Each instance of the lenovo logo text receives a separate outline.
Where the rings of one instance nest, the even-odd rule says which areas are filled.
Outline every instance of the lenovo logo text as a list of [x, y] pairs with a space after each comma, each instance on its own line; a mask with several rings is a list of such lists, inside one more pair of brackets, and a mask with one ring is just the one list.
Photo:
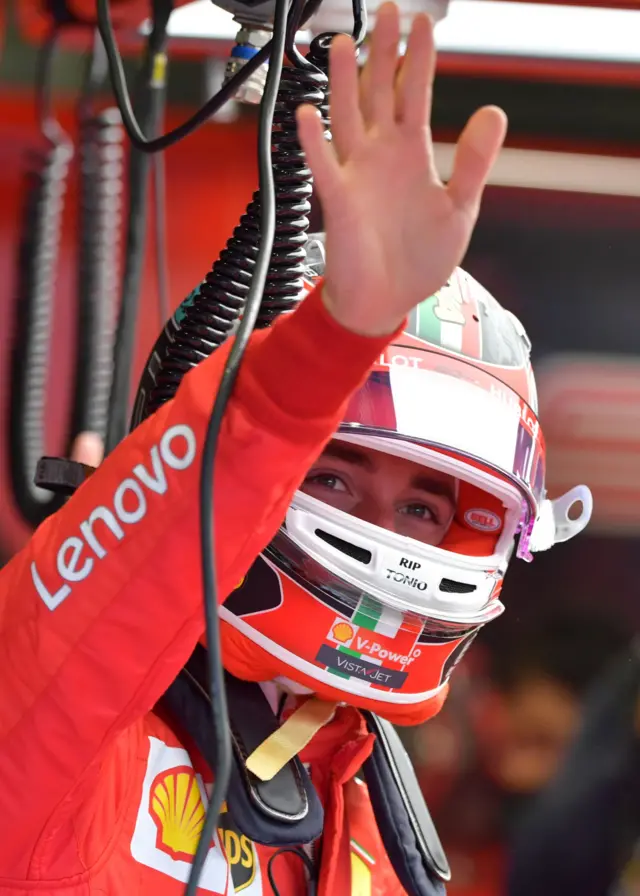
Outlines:
[[147, 494], [164, 495], [168, 489], [166, 469], [185, 470], [192, 464], [196, 456], [196, 439], [192, 428], [181, 424], [170, 427], [163, 435], [159, 443], [150, 449], [148, 462], [137, 464], [129, 476], [118, 485], [111, 499], [110, 506], [98, 505], [80, 525], [78, 533], [67, 538], [59, 547], [56, 558], [56, 566], [60, 581], [44, 583], [35, 562], [31, 564], [32, 579], [38, 594], [49, 609], [54, 610], [68, 597], [72, 590], [71, 585], [85, 580], [92, 572], [96, 560], [102, 560], [109, 553], [103, 542], [109, 532], [119, 541], [124, 539], [128, 531], [127, 527], [135, 525], [144, 519], [148, 511]]

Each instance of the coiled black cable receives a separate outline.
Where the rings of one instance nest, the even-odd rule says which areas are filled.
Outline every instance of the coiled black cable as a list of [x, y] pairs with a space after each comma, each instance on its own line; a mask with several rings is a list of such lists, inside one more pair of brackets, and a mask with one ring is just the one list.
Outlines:
[[[274, 120], [273, 153], [277, 203], [276, 235], [269, 273], [256, 326], [262, 328], [270, 325], [277, 316], [296, 307], [302, 294], [306, 243], [313, 188], [312, 175], [297, 137], [296, 108], [302, 104], [315, 105], [321, 112], [324, 124], [328, 127], [328, 78], [326, 71], [328, 63], [327, 36], [321, 35], [313, 40], [307, 58], [292, 59], [295, 67], [284, 68]], [[256, 195], [245, 216], [254, 219], [259, 206], [259, 195]]]
[[104, 49], [97, 33], [88, 62], [87, 71], [78, 110], [79, 132], [80, 189], [78, 239], [79, 243], [77, 291], [78, 299], [78, 333], [85, 334], [78, 346], [77, 370], [88, 372], [77, 380], [70, 430], [74, 434], [85, 431], [95, 432], [104, 438], [107, 425], [107, 409], [111, 377], [113, 321], [117, 304], [120, 239], [124, 198], [124, 133], [118, 108], [109, 108], [96, 112], [93, 107], [94, 95], [103, 82], [107, 71]]
[[58, 30], [53, 29], [42, 47], [38, 59], [36, 101], [41, 131], [45, 141], [45, 148], [27, 153], [27, 168], [18, 254], [16, 316], [13, 333], [10, 374], [9, 433], [10, 478], [14, 500], [25, 521], [35, 527], [60, 505], [62, 498], [37, 487], [33, 481], [33, 472], [44, 448], [46, 389], [49, 360], [57, 267], [64, 201], [73, 149], [71, 142], [51, 112], [51, 85]]
[[[261, 196], [258, 190], [210, 272], [167, 323], [151, 354], [140, 384], [132, 421], [134, 426], [174, 396], [185, 373], [213, 352], [233, 331], [242, 312], [252, 282], [261, 235]], [[294, 57], [295, 67], [283, 68], [273, 122], [272, 145], [273, 174], [276, 187], [276, 235], [256, 327], [267, 327], [281, 312], [293, 310], [302, 295], [306, 236], [311, 208], [312, 176], [297, 138], [295, 111], [302, 102], [317, 105], [328, 124], [328, 77], [320, 67], [327, 64], [327, 41], [324, 35], [313, 40], [307, 60], [288, 49], [288, 54]], [[303, 8], [302, 1], [293, 6], [289, 21], [288, 42], [293, 40]]]
[[[51, 77], [57, 33], [54, 29], [41, 50], [37, 80], [37, 102], [41, 128], [47, 148], [29, 155], [19, 250], [16, 313], [11, 360], [10, 415], [10, 475], [14, 499], [25, 521], [36, 527], [63, 502], [64, 496], [35, 486], [32, 474], [45, 450], [45, 424], [44, 413], [52, 327], [55, 305], [55, 289], [64, 200], [74, 147], [51, 112]], [[80, 155], [80, 191], [78, 296], [79, 318], [76, 339], [76, 355], [71, 413], [67, 434], [67, 451], [78, 432], [89, 430], [103, 434], [106, 426], [106, 403], [110, 381], [111, 317], [114, 306], [114, 273], [117, 268], [123, 172], [123, 131], [117, 110], [106, 110], [97, 115], [92, 112], [92, 98], [106, 71], [99, 44], [95, 46], [79, 105]]]
[[[320, 110], [325, 126], [329, 125], [328, 80], [329, 49], [334, 33], [319, 34], [312, 42], [307, 57], [302, 56], [295, 45], [295, 34], [309, 13], [309, 5], [299, 0], [293, 6], [288, 21], [285, 49], [292, 66], [283, 69], [275, 112], [272, 139], [273, 165], [276, 188], [276, 236], [256, 328], [268, 327], [279, 314], [294, 309], [302, 295], [305, 255], [312, 191], [312, 175], [297, 137], [295, 111], [301, 103], [313, 104]], [[228, 243], [204, 279], [167, 322], [151, 353], [141, 379], [132, 417], [132, 426], [136, 425], [174, 396], [184, 375], [212, 353], [235, 329], [251, 285], [260, 237], [260, 194], [257, 190]], [[354, 40], [360, 45], [366, 33], [366, 12], [361, 0], [353, 0]]]
[[117, 305], [120, 240], [124, 194], [124, 131], [118, 109], [108, 108], [80, 122], [80, 164], [79, 254], [78, 263], [78, 329], [86, 335], [79, 346], [78, 369], [87, 371], [88, 375], [77, 380], [71, 427], [73, 433], [92, 431], [104, 437], [107, 426], [107, 409], [111, 378], [113, 319]]
[[9, 422], [10, 479], [15, 502], [25, 521], [35, 527], [61, 505], [63, 499], [35, 486], [33, 480], [34, 470], [44, 451], [46, 393], [54, 309], [54, 299], [62, 217], [70, 163], [73, 153], [71, 144], [65, 139], [50, 143], [46, 150], [31, 155], [25, 187], [18, 260], [16, 310], [11, 356]]
[[[297, 135], [296, 110], [300, 104], [314, 105], [319, 109], [325, 127], [329, 128], [329, 50], [335, 32], [328, 32], [313, 38], [306, 58], [301, 54], [295, 45], [295, 37], [301, 21], [292, 16], [289, 21], [286, 46], [286, 54], [292, 65], [283, 70], [274, 121], [273, 154], [277, 201], [277, 220], [274, 250], [256, 328], [268, 327], [282, 312], [292, 311], [301, 300], [305, 267], [305, 252], [313, 186], [313, 178]], [[358, 46], [366, 35], [366, 10], [361, 0], [353, 0], [354, 27], [353, 36]], [[256, 194], [244, 217], [251, 219], [259, 206], [259, 194]]]
[[[276, 232], [273, 252], [256, 327], [268, 327], [280, 313], [294, 309], [302, 295], [306, 239], [311, 208], [312, 175], [298, 140], [295, 113], [301, 103], [311, 103], [320, 110], [325, 126], [329, 125], [328, 80], [329, 49], [334, 33], [321, 34], [312, 41], [307, 57], [303, 57], [295, 46], [295, 36], [301, 24], [310, 14], [310, 4], [299, 1], [293, 5], [288, 21], [285, 49], [292, 66], [283, 69], [274, 118], [272, 141], [274, 177], [276, 186]], [[211, 354], [233, 331], [244, 306], [251, 283], [260, 237], [260, 194], [257, 190], [226, 246], [203, 281], [182, 304], [166, 325], [154, 347], [142, 376], [131, 421], [134, 426], [174, 396], [185, 373]], [[358, 46], [366, 36], [366, 9], [361, 0], [353, 0], [354, 40]]]

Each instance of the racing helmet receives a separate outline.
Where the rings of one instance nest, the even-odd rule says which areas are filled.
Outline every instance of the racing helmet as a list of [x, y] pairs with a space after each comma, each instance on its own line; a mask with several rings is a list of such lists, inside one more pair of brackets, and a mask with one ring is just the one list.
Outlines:
[[[589, 490], [582, 485], [552, 503], [545, 494], [545, 443], [538, 418], [536, 388], [530, 360], [530, 343], [521, 323], [468, 274], [458, 268], [441, 290], [414, 309], [402, 334], [378, 358], [363, 386], [352, 397], [333, 443], [389, 454], [445, 476], [455, 482], [455, 509], [444, 538], [436, 545], [426, 544], [343, 511], [301, 489], [296, 492], [280, 530], [220, 609], [224, 663], [229, 672], [245, 680], [277, 680], [289, 689], [371, 710], [397, 724], [416, 724], [434, 715], [445, 700], [449, 676], [481, 627], [504, 611], [500, 596], [508, 561], [515, 555], [530, 562], [533, 553], [578, 534], [587, 524], [593, 507]], [[314, 235], [307, 248], [308, 292], [324, 270], [323, 235]]]

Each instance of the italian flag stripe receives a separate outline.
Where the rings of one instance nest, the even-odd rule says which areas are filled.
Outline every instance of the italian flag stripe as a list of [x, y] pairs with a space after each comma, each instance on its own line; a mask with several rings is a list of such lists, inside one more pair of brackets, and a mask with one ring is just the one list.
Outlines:
[[346, 647], [343, 645], [339, 645], [337, 649], [340, 652], [347, 654], [356, 658], [361, 658], [366, 660], [366, 661], [375, 665], [382, 665], [382, 660], [375, 657], [369, 656], [365, 654]]
[[453, 351], [461, 352], [462, 350], [464, 327], [456, 323], [440, 321], [441, 333], [441, 337], [440, 341], [442, 346]]
[[395, 637], [402, 625], [403, 615], [400, 611], [386, 607], [378, 601], [365, 595], [361, 600], [351, 621], [356, 625], [389, 637]]
[[360, 658], [361, 654], [354, 650], [343, 645], [339, 645], [337, 649], [341, 652], [348, 654], [352, 656]]
[[463, 346], [464, 326], [457, 323], [440, 320], [435, 311], [437, 300], [437, 295], [418, 306], [417, 311], [417, 334], [419, 338], [453, 351], [461, 352]]
[[356, 840], [352, 838], [351, 841], [351, 845], [352, 849], [356, 852], [362, 857], [366, 859], [371, 865], [375, 865], [375, 861], [374, 857], [365, 850]]
[[348, 674], [330, 667], [327, 667], [325, 671], [329, 671], [328, 672], [344, 679], [348, 680], [352, 677]]
[[417, 307], [417, 326], [416, 330], [418, 337], [439, 346], [441, 339], [441, 322], [435, 314], [435, 296]]

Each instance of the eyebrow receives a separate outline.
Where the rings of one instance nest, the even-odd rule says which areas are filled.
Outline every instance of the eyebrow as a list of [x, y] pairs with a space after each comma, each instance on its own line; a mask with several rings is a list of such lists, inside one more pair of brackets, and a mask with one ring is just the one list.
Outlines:
[[424, 474], [417, 474], [412, 481], [412, 487], [429, 493], [447, 498], [454, 507], [456, 503], [455, 490], [454, 484], [448, 481], [432, 478]]
[[[431, 476], [427, 473], [421, 472], [413, 478], [411, 484], [413, 488], [447, 498], [454, 507], [456, 503], [455, 486], [450, 480], [445, 481]], [[375, 470], [375, 465], [369, 456], [355, 448], [336, 442], [331, 442], [324, 449], [321, 457], [330, 456], [361, 467], [371, 471]]]
[[353, 448], [334, 442], [330, 442], [323, 451], [321, 457], [330, 456], [373, 471], [374, 465], [370, 457], [365, 453]]

